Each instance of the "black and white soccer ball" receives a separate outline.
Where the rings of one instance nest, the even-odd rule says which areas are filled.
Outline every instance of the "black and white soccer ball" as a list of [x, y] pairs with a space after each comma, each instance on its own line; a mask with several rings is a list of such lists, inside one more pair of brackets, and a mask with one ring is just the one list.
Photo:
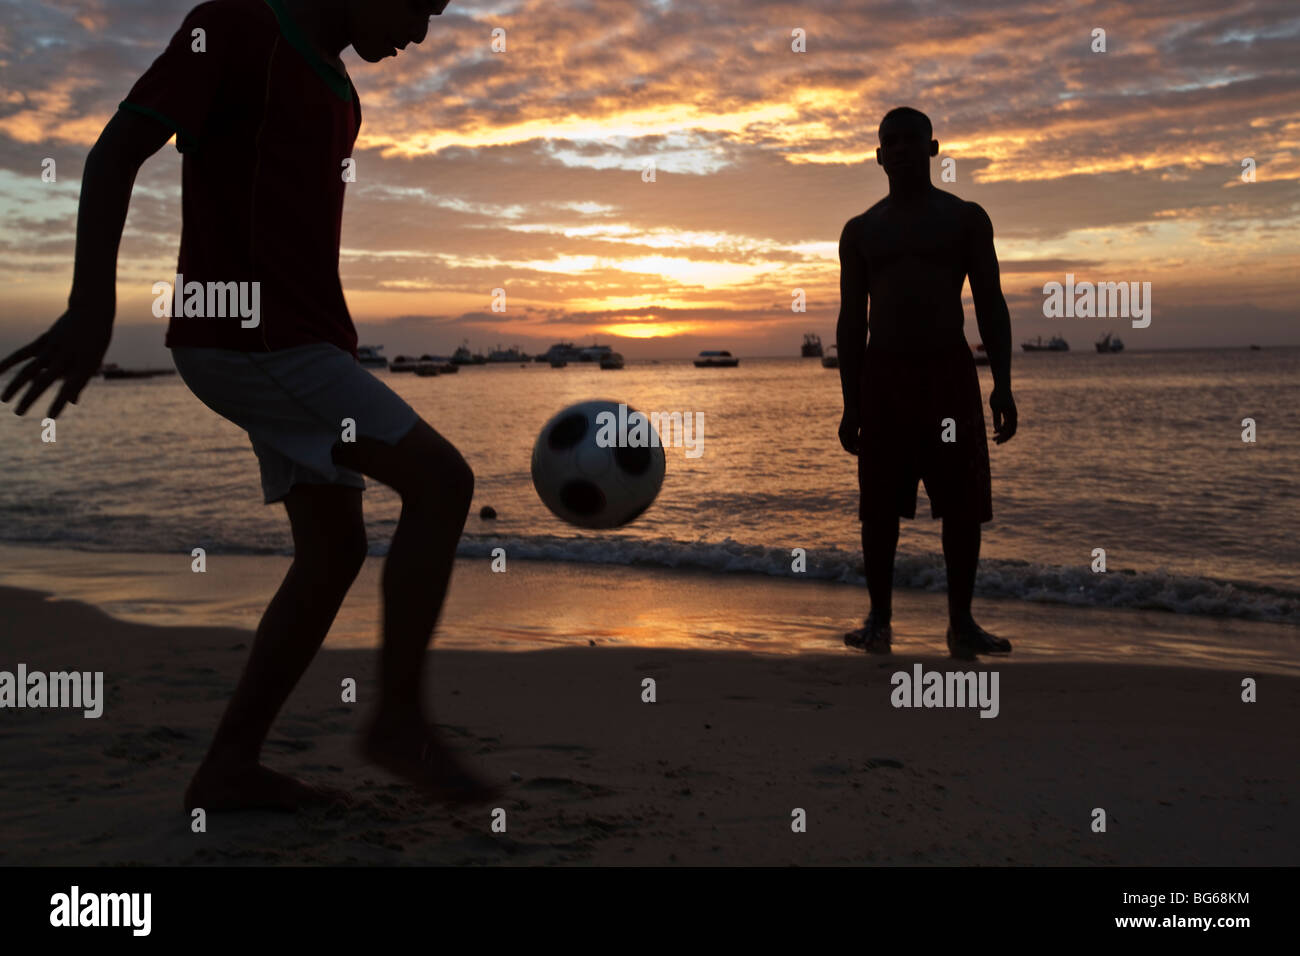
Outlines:
[[[531, 467], [533, 483], [543, 503], [560, 519], [582, 528], [605, 529], [626, 525], [644, 512], [655, 500], [665, 475], [665, 453], [646, 416], [624, 405], [623, 421], [627, 423], [625, 441], [608, 442], [612, 431], [601, 428], [612, 419], [597, 417], [609, 412], [617, 430], [621, 404], [603, 399], [578, 403], [559, 412], [542, 427], [533, 449]], [[643, 445], [632, 444], [639, 436], [634, 432], [637, 419], [644, 421], [644, 434], [655, 437]]]

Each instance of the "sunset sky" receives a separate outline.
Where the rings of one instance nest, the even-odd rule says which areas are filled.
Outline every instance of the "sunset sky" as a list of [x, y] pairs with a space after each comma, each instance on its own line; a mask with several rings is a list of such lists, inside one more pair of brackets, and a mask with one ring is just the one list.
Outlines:
[[[993, 220], [1015, 339], [1061, 333], [1079, 350], [1109, 327], [1134, 348], [1300, 343], [1300, 5], [1290, 2], [1230, 3], [1199, 0], [1121, 4], [608, 0], [453, 3], [420, 45], [374, 66], [344, 52], [365, 113], [345, 208], [341, 276], [362, 341], [384, 343], [388, 354], [517, 345], [532, 353], [560, 339], [611, 344], [630, 358], [679, 356], [719, 347], [744, 355], [794, 355], [805, 329], [832, 341], [839, 300], [837, 242], [843, 224], [885, 194], [886, 178], [875, 162], [876, 128], [885, 110], [906, 103], [930, 114], [942, 157], [954, 159], [957, 182], [935, 184], [983, 205]], [[0, 48], [0, 353], [41, 331], [63, 310], [71, 278], [77, 194], [84, 156], [134, 80], [162, 50], [193, 2], [184, 0], [28, 0], [1, 3]], [[173, 275], [180, 228], [180, 155], [169, 145], [146, 165], [138, 181], [119, 261], [117, 329], [110, 360], [161, 363], [163, 322], [150, 314], [152, 283]], [[1043, 284], [1069, 272], [1079, 280], [1152, 282], [1152, 325], [1042, 317]], [[57, 161], [57, 183], [40, 181], [45, 156]], [[489, 310], [496, 286], [507, 291], [507, 313]], [[489, 49], [494, 27], [506, 30], [507, 53]], [[807, 314], [790, 312], [794, 289], [807, 293]], [[1093, 29], [1106, 30], [1106, 53], [1091, 52]], [[1242, 159], [1255, 160], [1257, 182], [1242, 182]], [[807, 53], [790, 50], [795, 30], [805, 30]], [[967, 338], [980, 338], [967, 298]], [[641, 181], [651, 159], [657, 181]]]

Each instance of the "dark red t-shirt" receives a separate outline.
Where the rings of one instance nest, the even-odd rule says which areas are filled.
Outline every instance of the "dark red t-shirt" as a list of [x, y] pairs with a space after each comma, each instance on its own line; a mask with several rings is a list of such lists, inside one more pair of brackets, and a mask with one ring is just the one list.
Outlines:
[[[245, 329], [241, 317], [188, 317], [172, 309], [166, 340], [167, 347], [214, 347], [248, 351], [274, 350], [326, 341], [356, 355], [357, 337], [337, 274], [346, 168], [361, 122], [360, 102], [350, 79], [327, 64], [314, 52], [278, 0], [211, 0], [192, 9], [164, 52], [133, 87], [120, 107], [154, 117], [176, 132], [177, 149], [182, 152], [182, 230], [177, 270], [184, 283], [258, 283], [258, 325]], [[244, 287], [249, 302], [253, 286]]]

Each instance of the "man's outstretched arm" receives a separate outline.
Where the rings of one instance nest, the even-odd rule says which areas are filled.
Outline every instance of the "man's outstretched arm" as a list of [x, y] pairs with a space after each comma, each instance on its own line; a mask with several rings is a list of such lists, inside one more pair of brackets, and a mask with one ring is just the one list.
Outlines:
[[994, 385], [989, 401], [992, 412], [996, 443], [1001, 444], [1014, 436], [1017, 428], [1017, 412], [1011, 392], [1010, 364], [1012, 344], [1009, 312], [1000, 284], [1000, 272], [993, 241], [993, 227], [988, 215], [979, 205], [972, 202], [967, 207], [971, 220], [968, 236], [968, 273], [980, 336], [989, 359]]
[[170, 139], [172, 132], [156, 120], [120, 109], [106, 126], [86, 159], [80, 192], [73, 283], [67, 310], [45, 334], [0, 361], [0, 374], [19, 362], [30, 359], [5, 389], [0, 399], [7, 402], [28, 382], [32, 383], [14, 411], [21, 416], [59, 378], [65, 381], [49, 410], [49, 417], [56, 417], [68, 401], [75, 402], [87, 382], [98, 370], [110, 340], [114, 316], [117, 255], [135, 178], [141, 165]]
[[868, 305], [870, 284], [867, 265], [855, 240], [855, 222], [851, 219], [843, 228], [839, 243], [841, 303], [836, 330], [836, 344], [844, 408], [839, 434], [841, 443], [847, 452], [855, 455], [859, 453], [860, 399], [863, 359], [868, 331]]

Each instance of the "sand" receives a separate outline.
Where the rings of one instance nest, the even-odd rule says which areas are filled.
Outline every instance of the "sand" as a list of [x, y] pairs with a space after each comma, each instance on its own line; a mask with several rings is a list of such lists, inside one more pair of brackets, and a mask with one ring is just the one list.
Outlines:
[[[884, 660], [832, 645], [775, 653], [616, 645], [605, 635], [574, 630], [568, 645], [511, 651], [440, 649], [430, 655], [430, 695], [435, 717], [459, 752], [506, 786], [504, 834], [491, 832], [491, 807], [451, 810], [424, 802], [413, 790], [361, 761], [352, 747], [375, 688], [373, 649], [326, 646], [283, 710], [264, 752], [268, 766], [353, 792], [355, 809], [210, 814], [206, 833], [193, 833], [180, 801], [246, 657], [251, 634], [240, 627], [149, 626], [109, 616], [94, 606], [20, 588], [0, 587], [0, 669], [105, 671], [106, 711], [97, 721], [70, 710], [0, 710], [0, 864], [360, 864], [813, 865], [1294, 865], [1300, 820], [1288, 802], [1297, 793], [1300, 684], [1286, 660], [1271, 668], [1194, 656], [1194, 666], [1106, 663], [1036, 654], [973, 667], [999, 673], [1000, 713], [989, 720], [974, 710], [891, 707], [891, 675], [920, 663], [927, 669], [972, 669], [940, 656], [941, 645], [918, 637]], [[743, 590], [754, 609], [771, 599], [772, 583], [747, 579], [709, 587], [724, 605]], [[1056, 619], [1055, 634], [1086, 633], [1078, 611], [1037, 605], [1033, 621]], [[459, 601], [488, 579], [457, 571]], [[340, 681], [356, 677], [360, 703], [340, 703]], [[1241, 702], [1241, 679], [1258, 678], [1258, 703]], [[934, 614], [936, 595], [899, 598]], [[1170, 633], [1193, 619], [1153, 614]], [[1107, 832], [1091, 831], [1094, 807], [1107, 811]], [[657, 703], [641, 701], [643, 679], [656, 681]], [[795, 808], [806, 811], [807, 832], [791, 832]], [[1275, 635], [1284, 651], [1292, 633]]]

